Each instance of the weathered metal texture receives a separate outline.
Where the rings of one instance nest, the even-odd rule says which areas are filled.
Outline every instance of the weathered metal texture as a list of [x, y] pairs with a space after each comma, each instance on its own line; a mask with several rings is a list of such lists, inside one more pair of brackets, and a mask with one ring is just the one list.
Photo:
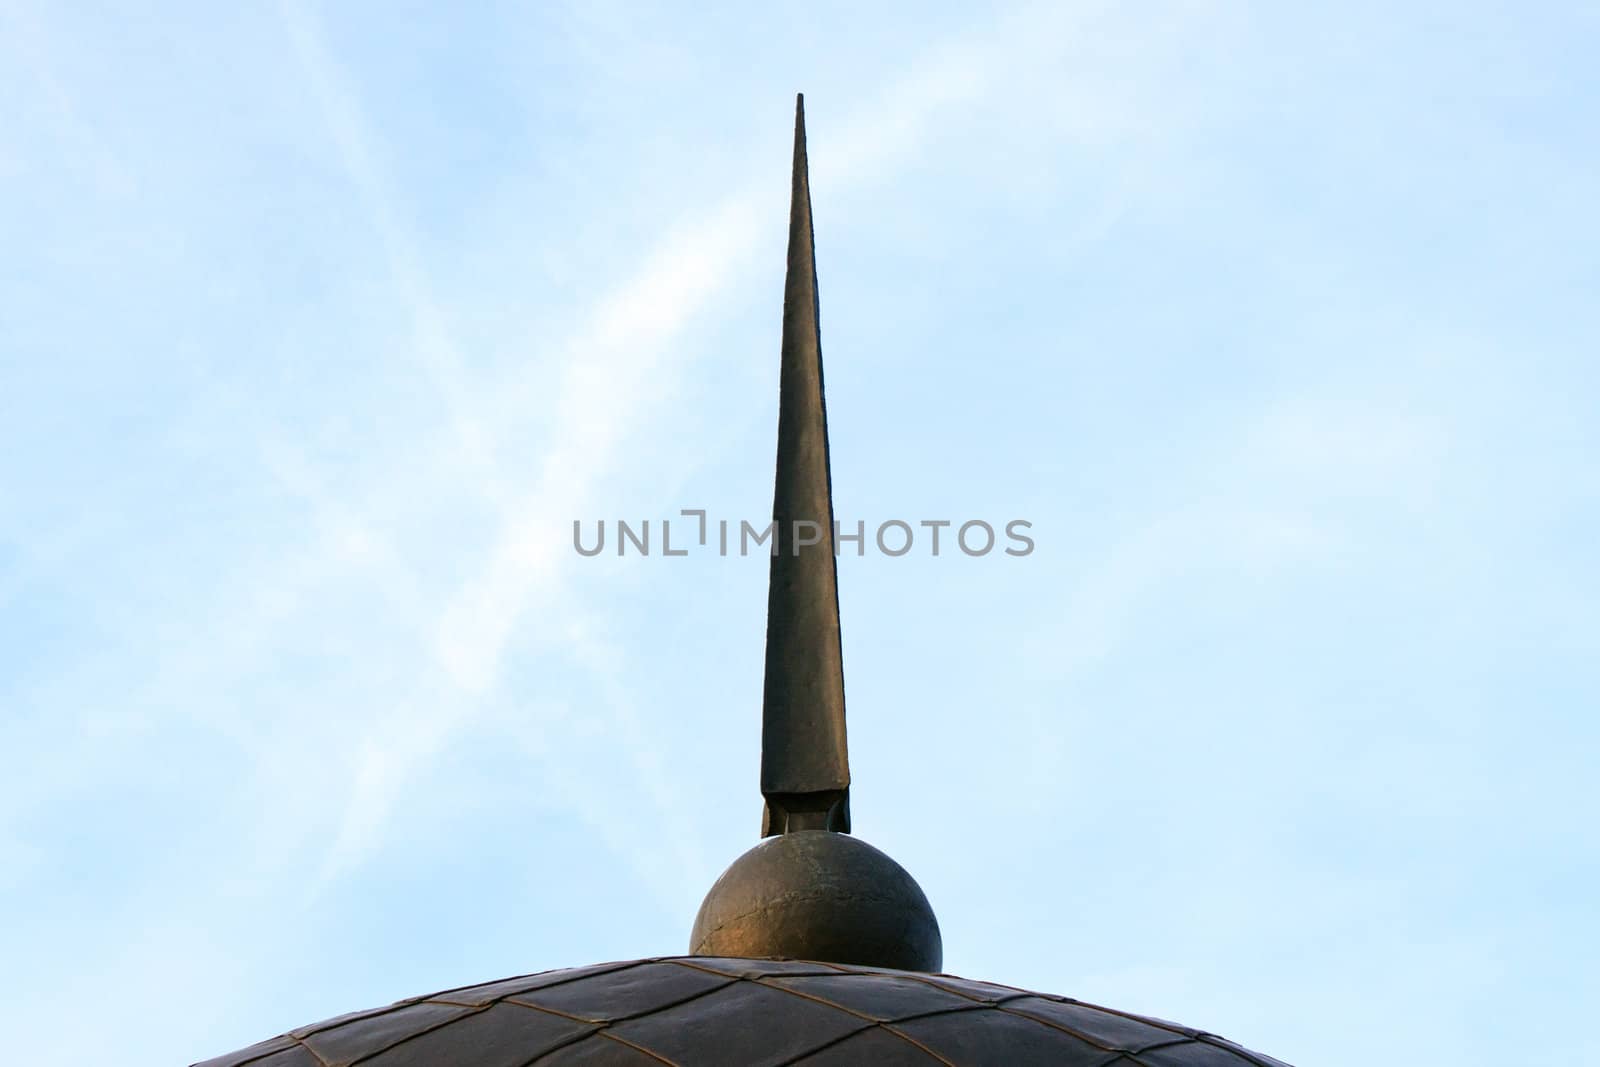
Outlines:
[[935, 914], [915, 880], [889, 856], [859, 839], [825, 831], [801, 831], [767, 839], [740, 857], [716, 882], [702, 903], [691, 935], [690, 950], [694, 955], [799, 958], [931, 972], [942, 966], [942, 939]]
[[781, 357], [778, 442], [773, 511], [776, 545], [770, 569], [763, 709], [761, 789], [764, 796], [763, 837], [807, 828], [849, 832], [849, 777], [828, 441], [803, 100], [797, 101]]
[[779, 1064], [995, 1067], [1288, 1067], [1280, 1062], [1203, 1031], [1054, 996], [947, 976], [791, 961], [682, 957], [622, 962], [525, 976], [440, 993], [307, 1026], [197, 1067], [570, 1067], [592, 1065], [775, 1067]]
[[942, 961], [942, 943], [937, 921], [916, 881], [888, 856], [849, 837], [849, 776], [829, 463], [803, 101], [797, 98], [781, 364], [779, 427], [774, 498], [776, 550], [771, 562], [767, 626], [761, 777], [764, 841], [734, 862], [705, 896], [691, 935], [691, 952], [725, 956], [783, 957], [936, 972]]

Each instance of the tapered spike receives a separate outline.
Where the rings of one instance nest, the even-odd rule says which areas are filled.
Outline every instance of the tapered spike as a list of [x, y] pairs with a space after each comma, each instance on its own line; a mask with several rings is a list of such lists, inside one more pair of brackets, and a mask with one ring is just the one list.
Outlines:
[[761, 787], [765, 800], [762, 836], [803, 829], [849, 831], [848, 762], [829, 456], [803, 100], [797, 97], [790, 223], [783, 316], [778, 439], [773, 513], [776, 550], [771, 560], [764, 684]]

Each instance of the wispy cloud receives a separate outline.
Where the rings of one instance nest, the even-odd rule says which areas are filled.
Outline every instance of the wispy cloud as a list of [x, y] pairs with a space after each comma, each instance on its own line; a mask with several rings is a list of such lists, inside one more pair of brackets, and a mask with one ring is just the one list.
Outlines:
[[[533, 395], [516, 380], [488, 391], [484, 407], [463, 408], [458, 417], [494, 452], [495, 427], [531, 405], [553, 413], [537, 477], [528, 489], [495, 491], [505, 509], [481, 569], [443, 599], [432, 648], [434, 660], [460, 694], [449, 710], [434, 709], [409, 733], [391, 719], [363, 744], [360, 766], [329, 866], [336, 871], [377, 845], [395, 799], [413, 774], [468, 718], [464, 709], [494, 691], [508, 644], [530, 605], [558, 603], [568, 561], [566, 517], [583, 513], [620, 458], [652, 439], [663, 416], [651, 403], [688, 355], [679, 344], [687, 331], [742, 275], [751, 257], [778, 228], [783, 212], [781, 181], [729, 191], [704, 211], [661, 236], [635, 274], [595, 301], [573, 336], [554, 347], [562, 372], [554, 394]], [[1047, 25], [1018, 19], [976, 42], [941, 46], [887, 84], [846, 120], [817, 167], [818, 183], [834, 189], [869, 181], [912, 163], [948, 108], [982, 95], [988, 71], [1056, 20], [1040, 15]], [[321, 90], [359, 191], [383, 205], [388, 199], [372, 170], [371, 133], [363, 127], [350, 88]], [[625, 695], [615, 694], [608, 707], [630, 760], [640, 769], [656, 804], [672, 808], [670, 777], [653, 768], [658, 748], [653, 728], [631, 716]], [[296, 41], [320, 85], [346, 85], [306, 13], [290, 6]], [[385, 208], [379, 216], [407, 290], [428, 306], [413, 255]], [[571, 632], [562, 637], [577, 663], [593, 663], [596, 649]]]
[[503, 501], [508, 491], [497, 461], [493, 440], [476, 414], [459, 349], [435, 294], [416, 242], [395, 203], [392, 185], [355, 91], [329, 51], [315, 13], [300, 0], [281, 0], [279, 9], [299, 62], [310, 82], [351, 183], [359, 209], [367, 212], [385, 253], [402, 308], [411, 315], [415, 352], [449, 413], [449, 423], [467, 457], [473, 478], [495, 501]]

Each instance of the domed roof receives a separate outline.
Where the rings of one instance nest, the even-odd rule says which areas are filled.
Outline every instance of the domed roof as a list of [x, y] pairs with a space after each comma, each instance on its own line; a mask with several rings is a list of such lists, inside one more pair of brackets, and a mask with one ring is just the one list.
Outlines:
[[692, 956], [620, 962], [552, 971], [442, 992], [377, 1009], [340, 1016], [196, 1066], [201, 1067], [568, 1067], [582, 1064], [758, 1067], [791, 1063], [819, 1067], [831, 1064], [1098, 1067], [1287, 1067], [1213, 1034], [1066, 998], [943, 975], [827, 963]]

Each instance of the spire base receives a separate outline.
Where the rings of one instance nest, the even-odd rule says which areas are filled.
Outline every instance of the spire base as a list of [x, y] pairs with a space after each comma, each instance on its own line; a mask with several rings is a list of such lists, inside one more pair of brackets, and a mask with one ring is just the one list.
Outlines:
[[821, 830], [850, 834], [850, 818], [848, 789], [798, 794], [766, 794], [763, 810], [761, 836], [765, 837], [806, 830]]
[[783, 958], [937, 973], [942, 968], [942, 938], [934, 912], [916, 880], [889, 856], [858, 838], [819, 830], [801, 830], [766, 839], [735, 861], [711, 888], [700, 908], [691, 936], [690, 951], [693, 955], [753, 958]]

